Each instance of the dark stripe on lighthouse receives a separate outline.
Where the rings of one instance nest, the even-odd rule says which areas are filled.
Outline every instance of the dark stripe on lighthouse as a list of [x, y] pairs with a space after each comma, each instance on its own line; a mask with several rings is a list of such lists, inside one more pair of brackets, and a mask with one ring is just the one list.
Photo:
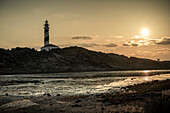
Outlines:
[[49, 30], [45, 30], [45, 42], [48, 41], [49, 41]]

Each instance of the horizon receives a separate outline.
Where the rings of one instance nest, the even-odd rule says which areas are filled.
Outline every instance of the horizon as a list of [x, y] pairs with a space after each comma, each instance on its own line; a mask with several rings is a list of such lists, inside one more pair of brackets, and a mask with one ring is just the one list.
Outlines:
[[84, 1], [72, 0], [66, 1], [68, 0], [48, 0], [50, 1], [40, 0], [34, 1], [32, 0], [28, 1], [16, 0], [10, 1], [0, 0], [0, 14], [1, 18], [0, 25], [0, 32], [1, 36], [0, 47], [1, 48], [9, 49], [17, 47], [23, 47], [34, 48], [38, 50], [43, 46], [44, 36], [44, 25], [46, 18], [49, 22], [50, 26], [49, 33], [50, 43], [57, 45], [61, 48], [73, 46], [83, 47], [89, 50], [96, 51], [100, 51], [104, 53], [113, 53], [122, 55], [155, 60], [159, 59], [162, 61], [170, 61], [170, 31], [169, 33], [170, 25], [170, 6], [169, 8], [170, 0], [125, 0], [127, 1], [122, 0], [116, 1], [118, 0], [88, 0]]

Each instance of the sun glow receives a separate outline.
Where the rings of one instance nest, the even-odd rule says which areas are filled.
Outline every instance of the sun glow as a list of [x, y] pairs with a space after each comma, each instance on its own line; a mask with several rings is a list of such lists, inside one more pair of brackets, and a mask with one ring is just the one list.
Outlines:
[[144, 27], [141, 31], [142, 36], [148, 36], [149, 34], [149, 30], [145, 28]]

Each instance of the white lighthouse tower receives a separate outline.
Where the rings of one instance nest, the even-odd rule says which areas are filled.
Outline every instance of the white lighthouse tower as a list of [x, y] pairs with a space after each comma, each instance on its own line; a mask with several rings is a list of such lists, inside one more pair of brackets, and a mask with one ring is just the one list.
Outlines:
[[41, 52], [42, 50], [49, 51], [52, 49], [56, 49], [60, 47], [57, 46], [52, 44], [49, 44], [49, 25], [47, 20], [46, 19], [44, 26], [44, 45], [45, 46], [41, 47]]

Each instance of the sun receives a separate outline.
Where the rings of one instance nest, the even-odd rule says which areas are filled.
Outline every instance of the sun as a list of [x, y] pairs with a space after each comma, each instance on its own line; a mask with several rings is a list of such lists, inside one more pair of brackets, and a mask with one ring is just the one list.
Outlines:
[[141, 35], [144, 36], [148, 36], [149, 34], [149, 30], [147, 28], [143, 28], [141, 31]]

